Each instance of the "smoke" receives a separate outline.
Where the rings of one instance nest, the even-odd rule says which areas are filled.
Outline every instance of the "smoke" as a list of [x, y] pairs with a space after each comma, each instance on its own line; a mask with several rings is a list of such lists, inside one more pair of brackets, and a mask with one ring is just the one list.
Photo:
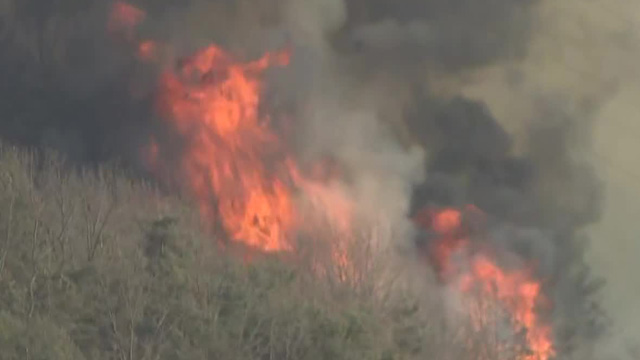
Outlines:
[[[585, 9], [559, 7], [548, 2], [493, 2], [483, 3], [424, 1], [368, 2], [346, 1], [346, 18], [340, 6], [317, 9], [312, 2], [297, 2], [295, 16], [303, 24], [297, 33], [311, 60], [304, 74], [316, 74], [307, 81], [309, 99], [299, 118], [305, 119], [298, 137], [307, 152], [327, 152], [341, 159], [362, 179], [372, 179], [373, 186], [359, 198], [366, 208], [383, 209], [394, 219], [428, 205], [441, 206], [475, 204], [487, 212], [491, 219], [489, 239], [527, 261], [539, 264], [538, 275], [546, 280], [555, 308], [552, 314], [561, 354], [598, 358], [596, 340], [604, 339], [607, 319], [597, 301], [602, 284], [591, 272], [584, 255], [588, 242], [584, 227], [599, 221], [603, 205], [603, 187], [591, 158], [592, 127], [601, 106], [609, 100], [628, 69], [618, 56], [595, 54], [611, 62], [594, 77], [570, 74], [566, 64], [551, 63], [545, 59], [575, 39], [570, 36], [564, 39], [551, 29]], [[411, 194], [412, 209], [407, 208], [407, 190], [420, 176], [408, 147], [416, 143], [428, 153], [426, 180]], [[327, 12], [327, 23], [319, 24], [305, 15]], [[594, 39], [601, 47], [610, 40], [594, 29]], [[555, 73], [544, 80], [541, 73]]]
[[[626, 359], [632, 357], [627, 351], [630, 344], [637, 343], [638, 317], [634, 317], [637, 295], [621, 275], [635, 268], [635, 260], [627, 259], [614, 251], [631, 243], [623, 235], [633, 227], [632, 222], [623, 220], [634, 207], [620, 208], [625, 204], [633, 204], [636, 200], [624, 200], [615, 193], [628, 192], [627, 199], [635, 194], [636, 181], [630, 180], [628, 185], [620, 185], [620, 178], [627, 178], [626, 171], [636, 172], [632, 161], [612, 168], [609, 156], [615, 156], [615, 148], [622, 138], [626, 118], [631, 118], [629, 95], [639, 80], [635, 64], [638, 58], [637, 38], [638, 34], [637, 5], [631, 2], [619, 1], [610, 2], [598, 1], [587, 3], [574, 1], [561, 4], [546, 1], [540, 5], [527, 58], [517, 64], [509, 63], [483, 70], [472, 81], [452, 86], [469, 97], [485, 103], [514, 141], [514, 153], [530, 155], [542, 180], [534, 187], [547, 215], [545, 222], [565, 223], [565, 228], [575, 228], [580, 237], [592, 236], [589, 246], [589, 261], [594, 264], [593, 270], [607, 281], [599, 296], [605, 299], [605, 310], [613, 317], [614, 323], [608, 335], [596, 346], [599, 351], [585, 354], [597, 358]], [[606, 190], [606, 195], [595, 196], [598, 182], [601, 193]], [[583, 226], [588, 223], [593, 224], [590, 232]], [[585, 256], [577, 253], [572, 258]]]
[[2, 49], [0, 77], [2, 81], [0, 109], [1, 113], [0, 128], [4, 139], [19, 143], [57, 148], [75, 160], [106, 160], [117, 155], [132, 154], [145, 127], [145, 106], [140, 102], [133, 102], [126, 81], [138, 73], [129, 56], [112, 43], [105, 32], [106, 19], [109, 12], [109, 4], [100, 2], [86, 3], [65, 2], [58, 5], [52, 3], [44, 5], [36, 1], [7, 1], [0, 2], [0, 45]]
[[345, 42], [350, 45], [351, 51], [362, 52], [365, 57], [379, 59], [378, 64], [385, 64], [389, 68], [410, 76], [415, 75], [417, 70], [428, 64], [431, 71], [456, 72], [510, 58], [518, 58], [526, 53], [531, 24], [531, 8], [537, 1], [533, 0], [515, 1], [492, 0], [480, 3], [471, 1], [402, 1], [398, 2], [380, 1], [354, 1], [347, 1], [352, 15], [345, 29]]
[[[637, 81], [634, 20], [623, 17], [636, 5], [623, 0], [590, 2], [539, 0], [375, 0], [161, 1], [137, 1], [149, 14], [140, 31], [141, 36], [171, 43], [178, 57], [212, 42], [248, 58], [274, 48], [292, 46], [292, 65], [271, 74], [267, 110], [290, 114], [295, 120], [291, 145], [302, 160], [311, 162], [328, 155], [344, 164], [346, 181], [362, 215], [374, 221], [385, 220], [401, 229], [402, 238], [412, 238], [408, 217], [425, 206], [460, 206], [473, 203], [487, 212], [492, 241], [525, 259], [539, 261], [540, 275], [548, 279], [556, 308], [553, 316], [561, 340], [585, 356], [599, 356], [584, 345], [601, 338], [602, 320], [596, 299], [597, 287], [585, 261], [586, 226], [598, 222], [604, 209], [600, 163], [593, 161], [594, 128], [602, 107], [615, 98], [618, 87]], [[153, 107], [155, 68], [140, 66], [131, 51], [104, 31], [109, 4], [98, 2], [45, 6], [34, 0], [1, 0], [0, 5], [0, 73], [2, 88], [0, 134], [9, 141], [57, 148], [76, 160], [95, 162], [119, 157], [132, 166], [138, 166], [140, 148], [155, 126]]]
[[[554, 319], [563, 353], [600, 358], [595, 340], [605, 339], [606, 319], [597, 302], [601, 282], [592, 274], [584, 256], [589, 243], [585, 226], [599, 222], [603, 209], [603, 184], [593, 161], [593, 127], [601, 108], [616, 96], [616, 89], [633, 74], [631, 58], [636, 59], [630, 28], [610, 29], [611, 23], [598, 23], [597, 13], [604, 10], [602, 4], [566, 6], [548, 2], [502, 2], [476, 3], [431, 1], [361, 2], [347, 2], [347, 18], [342, 27], [331, 35], [333, 55], [329, 74], [339, 74], [339, 79], [326, 80], [330, 85], [313, 99], [328, 99], [327, 92], [356, 105], [364, 97], [374, 101], [356, 106], [376, 110], [387, 127], [386, 137], [366, 135], [375, 145], [381, 138], [398, 140], [392, 129], [398, 117], [407, 125], [410, 142], [419, 144], [428, 152], [426, 181], [416, 189], [412, 197], [414, 210], [429, 204], [460, 206], [471, 202], [489, 213], [494, 223], [490, 238], [528, 260], [540, 262], [540, 276], [548, 279], [555, 306]], [[374, 115], [361, 123], [340, 112], [322, 117], [324, 122], [310, 131], [312, 138], [334, 150], [341, 147], [333, 142], [344, 137], [346, 144], [354, 144], [364, 158], [372, 154], [345, 122], [366, 130]], [[340, 107], [326, 103], [314, 108], [321, 113]], [[360, 159], [352, 164], [359, 169], [367, 165], [366, 160]], [[416, 177], [400, 176], [408, 185]], [[383, 171], [376, 179], [389, 178], [389, 172]], [[358, 96], [347, 91], [353, 86]], [[328, 119], [341, 119], [336, 125]], [[389, 153], [401, 154], [398, 148]], [[332, 132], [323, 140], [328, 128]]]

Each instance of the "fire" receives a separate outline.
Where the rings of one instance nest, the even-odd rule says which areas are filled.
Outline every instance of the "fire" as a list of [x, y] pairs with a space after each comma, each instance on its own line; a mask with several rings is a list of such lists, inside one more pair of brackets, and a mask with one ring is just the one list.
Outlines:
[[[473, 249], [468, 229], [464, 229], [463, 212], [450, 208], [439, 211], [427, 211], [420, 214], [415, 221], [437, 233], [437, 238], [429, 250], [433, 262], [443, 281], [455, 285], [460, 292], [469, 296], [469, 314], [478, 331], [486, 324], [489, 314], [486, 306], [472, 304], [475, 296], [496, 304], [506, 315], [514, 333], [524, 333], [525, 347], [510, 344], [496, 345], [501, 348], [511, 345], [519, 355], [517, 360], [548, 360], [555, 356], [551, 327], [542, 320], [538, 310], [541, 305], [545, 305], [547, 301], [542, 291], [542, 285], [528, 269], [503, 269], [488, 250], [481, 248]], [[477, 209], [471, 208], [472, 212], [479, 213]]]
[[[347, 197], [328, 190], [325, 185], [338, 178], [336, 163], [328, 160], [315, 164], [307, 174], [303, 173], [273, 128], [271, 118], [260, 111], [263, 88], [263, 75], [269, 68], [285, 66], [291, 61], [289, 51], [270, 52], [255, 61], [242, 62], [218, 46], [211, 45], [176, 63], [177, 67], [167, 69], [160, 75], [158, 109], [165, 121], [172, 140], [153, 138], [143, 153], [144, 160], [151, 171], [161, 178], [186, 190], [196, 200], [204, 223], [215, 232], [234, 241], [265, 252], [292, 251], [295, 235], [315, 232], [299, 213], [297, 198], [304, 197], [314, 208], [316, 218], [320, 218], [344, 238], [350, 238], [352, 207]], [[123, 2], [115, 2], [108, 25], [110, 31], [124, 32], [130, 41], [134, 40], [132, 30], [145, 19], [145, 12]], [[137, 40], [136, 54], [140, 61], [157, 61], [165, 52], [161, 45], [151, 40]], [[331, 246], [334, 260], [339, 268], [347, 268], [349, 262], [344, 243], [334, 242]], [[176, 153], [180, 154], [178, 159], [171, 158]]]
[[[345, 192], [327, 187], [340, 176], [336, 163], [328, 160], [316, 163], [307, 174], [303, 174], [277, 134], [272, 130], [270, 117], [259, 112], [262, 87], [261, 76], [270, 66], [287, 66], [290, 54], [286, 51], [270, 53], [253, 62], [239, 62], [219, 47], [209, 46], [182, 63], [178, 71], [165, 71], [160, 82], [160, 110], [182, 142], [180, 165], [180, 174], [187, 187], [199, 204], [203, 219], [211, 225], [220, 222], [226, 235], [253, 248], [268, 252], [292, 250], [294, 237], [300, 233], [310, 234], [318, 231], [300, 216], [295, 194], [302, 194], [313, 210], [314, 215], [304, 214], [315, 218], [331, 228], [332, 235], [341, 238], [332, 240], [330, 245], [333, 259], [341, 280], [346, 281], [354, 271], [348, 254], [349, 239], [352, 239], [352, 220], [353, 206]], [[157, 144], [153, 143], [156, 148], [149, 151], [157, 154]]]
[[468, 292], [475, 288], [482, 295], [496, 300], [510, 314], [512, 323], [516, 331], [524, 330], [528, 353], [518, 359], [529, 360], [548, 360], [554, 355], [553, 344], [551, 340], [551, 326], [541, 323], [536, 308], [544, 298], [541, 292], [541, 285], [528, 274], [522, 271], [508, 272], [497, 266], [492, 260], [485, 256], [480, 255], [473, 259], [469, 273], [464, 274], [460, 280], [460, 287], [463, 292]]
[[219, 221], [227, 234], [235, 240], [265, 251], [277, 251], [290, 249], [289, 236], [294, 224], [294, 207], [291, 190], [287, 155], [277, 136], [270, 128], [270, 119], [259, 111], [262, 84], [260, 78], [263, 72], [269, 67], [287, 65], [289, 55], [285, 52], [270, 53], [254, 62], [240, 63], [219, 47], [209, 46], [185, 61], [176, 72], [166, 71], [160, 80], [160, 110], [182, 142], [180, 172], [182, 179], [198, 203], [204, 219], [212, 225]]
[[[158, 109], [166, 123], [170, 139], [153, 138], [146, 152], [146, 160], [152, 171], [185, 189], [197, 202], [204, 223], [216, 233], [253, 248], [267, 252], [291, 251], [295, 248], [294, 238], [300, 233], [314, 233], [318, 228], [309, 228], [304, 212], [300, 211], [298, 198], [305, 198], [315, 212], [314, 217], [322, 218], [332, 231], [329, 248], [341, 282], [358, 277], [348, 251], [354, 236], [355, 209], [347, 193], [330, 187], [332, 181], [340, 177], [340, 172], [332, 162], [319, 163], [307, 174], [301, 171], [284, 143], [273, 128], [272, 119], [261, 111], [264, 72], [273, 67], [287, 66], [291, 58], [288, 51], [269, 52], [255, 61], [241, 61], [219, 47], [212, 45], [198, 51], [190, 57], [163, 71], [159, 81], [158, 96]], [[429, 247], [430, 259], [442, 281], [455, 286], [459, 292], [472, 299], [477, 295], [494, 303], [505, 312], [514, 333], [524, 333], [525, 348], [519, 350], [517, 360], [549, 360], [555, 355], [551, 327], [543, 321], [538, 309], [546, 301], [540, 281], [528, 270], [502, 268], [492, 252], [474, 246], [463, 213], [458, 209], [421, 212], [417, 220], [424, 227], [433, 230], [439, 238]], [[144, 12], [122, 2], [117, 2], [109, 22], [110, 30], [132, 29], [145, 18]], [[158, 44], [144, 40], [137, 46], [138, 57], [143, 60], [156, 60]], [[482, 325], [488, 312], [483, 306], [475, 307], [469, 303], [470, 317]], [[470, 207], [467, 212], [482, 216], [478, 209]]]

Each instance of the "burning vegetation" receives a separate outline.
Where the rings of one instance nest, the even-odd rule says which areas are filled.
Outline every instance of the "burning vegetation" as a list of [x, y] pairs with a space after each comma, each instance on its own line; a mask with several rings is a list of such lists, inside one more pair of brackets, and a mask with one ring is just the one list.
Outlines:
[[426, 210], [420, 213], [416, 221], [426, 229], [435, 232], [435, 238], [427, 250], [430, 262], [436, 267], [439, 278], [443, 283], [453, 287], [461, 296], [462, 312], [469, 317], [474, 331], [482, 333], [494, 332], [493, 339], [478, 355], [478, 359], [489, 359], [498, 354], [498, 359], [541, 360], [552, 359], [556, 355], [552, 327], [546, 320], [544, 312], [549, 310], [549, 300], [543, 292], [542, 280], [536, 279], [530, 265], [521, 263], [510, 269], [500, 265], [499, 260], [514, 254], [507, 254], [501, 249], [493, 249], [485, 244], [474, 242], [472, 238], [481, 235], [464, 225], [465, 217], [485, 217], [476, 207], [470, 207], [465, 211], [450, 208], [438, 210]]
[[[294, 221], [294, 212], [287, 155], [282, 149], [283, 145], [270, 128], [269, 118], [259, 113], [261, 87], [260, 76], [269, 66], [286, 65], [288, 61], [288, 54], [268, 54], [253, 63], [242, 64], [237, 62], [228, 54], [216, 46], [211, 46], [183, 61], [177, 73], [165, 72], [160, 81], [160, 110], [183, 145], [178, 161], [177, 175], [198, 203], [204, 220], [213, 228], [215, 223], [219, 222], [227, 235], [233, 239], [264, 251], [278, 251], [290, 249], [289, 239]], [[157, 163], [162, 160], [156, 156], [152, 163]], [[159, 148], [155, 153], [160, 154], [165, 149]]]
[[[102, 311], [106, 317], [94, 327], [107, 334], [105, 344], [76, 344], [78, 333], [67, 342], [69, 357], [116, 354], [127, 360], [180, 357], [199, 359], [225, 354], [231, 358], [312, 359], [311, 352], [326, 359], [416, 359], [431, 356], [439, 360], [555, 360], [571, 354], [577, 341], [597, 338], [600, 333], [596, 303], [591, 301], [591, 279], [586, 275], [575, 239], [578, 228], [592, 220], [597, 190], [584, 202], [585, 214], [543, 193], [550, 178], [566, 186], [581, 171], [567, 164], [566, 170], [553, 172], [571, 161], [559, 152], [556, 166], [549, 166], [533, 145], [530, 154], [515, 157], [508, 135], [482, 104], [459, 97], [447, 98], [434, 95], [427, 85], [406, 78], [425, 62], [447, 74], [490, 64], [496, 58], [517, 58], [520, 52], [508, 47], [510, 40], [522, 46], [527, 22], [483, 21], [481, 25], [492, 31], [515, 26], [509, 38], [484, 38], [479, 33], [451, 27], [429, 13], [458, 14], [447, 6], [414, 6], [418, 19], [411, 20], [404, 9], [346, 0], [341, 11], [360, 14], [333, 29], [300, 25], [313, 50], [331, 48], [336, 52], [312, 67], [330, 86], [340, 84], [357, 89], [329, 95], [310, 87], [293, 95], [285, 90], [297, 89], [297, 81], [310, 73], [296, 61], [306, 47], [299, 38], [287, 47], [272, 46], [255, 57], [216, 42], [185, 49], [148, 35], [142, 28], [154, 18], [140, 7], [121, 1], [111, 3], [104, 28], [116, 51], [124, 49], [132, 73], [145, 73], [145, 78], [125, 77], [122, 96], [143, 98], [128, 117], [144, 116], [128, 158], [142, 159], [142, 170], [168, 194], [179, 194], [196, 207], [199, 226], [178, 227], [171, 216], [150, 222], [126, 259], [117, 248], [109, 248], [100, 256], [105, 240], [102, 232], [112, 212], [128, 227], [109, 235], [116, 239], [134, 230], [117, 189], [132, 190], [123, 183], [108, 183], [110, 207], [96, 210], [90, 205], [59, 198], [60, 226], [47, 229], [50, 250], [40, 253], [50, 264], [44, 266], [32, 250], [27, 316], [50, 310], [37, 292], [56, 298], [54, 291], [88, 281], [103, 285], [99, 292], [77, 301], [91, 302], [103, 296], [111, 300]], [[324, 113], [315, 109], [317, 98], [330, 99], [328, 108], [395, 106], [386, 89], [376, 106], [377, 80], [362, 80], [380, 72], [383, 86], [410, 83], [410, 96], [401, 102], [403, 128], [411, 134], [410, 141], [429, 154], [423, 164], [428, 172], [419, 182], [403, 172], [380, 170], [376, 164], [407, 163], [408, 153], [380, 114], [366, 115], [364, 136], [350, 132], [361, 123], [340, 110]], [[83, 205], [95, 217], [86, 221], [87, 256], [81, 268], [50, 265], [68, 255], [64, 237], [75, 220], [68, 212]], [[449, 37], [484, 43], [489, 51], [464, 59]], [[293, 314], [306, 320], [297, 324], [269, 293], [271, 286], [291, 302], [301, 304]], [[131, 260], [141, 286], [123, 274], [113, 279], [105, 275]], [[507, 18], [529, 11], [529, 5], [497, 1]], [[148, 212], [168, 213], [169, 206], [145, 188], [139, 193], [155, 200]], [[270, 73], [286, 71], [283, 88], [270, 89]], [[36, 189], [42, 180], [19, 167], [17, 171]], [[208, 273], [228, 273], [231, 280], [211, 284]], [[310, 108], [326, 117], [320, 127], [307, 117]], [[138, 290], [163, 299], [157, 304], [144, 304]], [[406, 272], [418, 277], [418, 285], [404, 285]], [[168, 346], [182, 337], [190, 340], [177, 351]], [[275, 272], [279, 279], [272, 283], [259, 272]], [[268, 97], [279, 90], [284, 94], [281, 104]], [[432, 38], [430, 25], [449, 35]], [[15, 161], [12, 152], [2, 152], [0, 161]], [[9, 263], [11, 278], [21, 271], [18, 265]], [[333, 79], [344, 70], [355, 79]], [[176, 240], [181, 237], [204, 239], [203, 243]], [[103, 181], [102, 175], [72, 181]], [[13, 225], [11, 216], [3, 225], [9, 234]], [[318, 140], [306, 133], [323, 128]], [[8, 194], [15, 184], [9, 180], [2, 189]], [[15, 351], [18, 357], [30, 348], [30, 343]], [[13, 211], [15, 198], [8, 197], [7, 210]], [[396, 69], [396, 58], [401, 59], [407, 70]], [[553, 145], [560, 147], [567, 140], [560, 136]], [[6, 250], [0, 263], [0, 277], [5, 265]], [[196, 236], [171, 233], [177, 228]], [[316, 37], [332, 39], [319, 46]], [[398, 249], [409, 246], [410, 256]], [[36, 217], [34, 235], [42, 219]], [[278, 21], [266, 15], [262, 22]], [[234, 11], [212, 4], [219, 11]], [[186, 301], [197, 310], [183, 308]], [[212, 346], [201, 344], [212, 337]]]
[[[253, 62], [241, 62], [219, 47], [212, 44], [181, 60], [177, 64], [162, 72], [158, 87], [158, 109], [167, 126], [168, 136], [162, 142], [152, 137], [148, 150], [148, 164], [162, 181], [178, 184], [197, 202], [203, 222], [220, 238], [227, 238], [263, 252], [296, 252], [295, 240], [306, 223], [296, 207], [296, 198], [324, 196], [321, 184], [314, 185], [299, 169], [294, 156], [275, 130], [269, 115], [260, 112], [263, 93], [262, 74], [271, 67], [289, 65], [291, 55], [286, 51], [268, 53]], [[479, 234], [464, 230], [462, 211], [452, 208], [434, 212], [425, 210], [417, 216], [417, 223], [438, 235], [429, 245], [428, 258], [444, 286], [456, 288], [463, 300], [463, 312], [469, 316], [476, 333], [495, 331], [498, 340], [485, 346], [494, 348], [478, 354], [478, 359], [489, 359], [493, 353], [503, 354], [499, 358], [523, 360], [551, 360], [555, 354], [552, 326], [545, 321], [542, 311], [549, 312], [549, 301], [543, 292], [543, 285], [529, 264], [521, 263], [511, 269], [503, 268], [499, 261], [506, 251], [475, 243], [473, 239]], [[341, 249], [340, 242], [352, 237], [352, 205], [334, 208], [337, 203], [320, 201], [314, 210], [329, 214], [336, 212], [343, 218], [332, 217], [328, 226], [343, 229], [335, 238], [325, 239], [332, 242], [335, 266], [345, 269], [353, 267], [345, 249]], [[120, 22], [135, 26], [133, 18], [142, 20], [141, 11], [119, 4], [114, 9], [114, 18], [123, 17]], [[136, 45], [142, 54], [146, 54], [157, 45], [147, 40]], [[179, 154], [176, 159], [169, 160], [175, 151]], [[341, 281], [354, 280], [342, 275]], [[349, 198], [339, 201], [348, 204]]]

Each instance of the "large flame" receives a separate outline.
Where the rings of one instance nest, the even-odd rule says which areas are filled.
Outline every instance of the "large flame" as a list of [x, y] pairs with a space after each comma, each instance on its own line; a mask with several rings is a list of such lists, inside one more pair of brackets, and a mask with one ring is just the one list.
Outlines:
[[180, 165], [180, 176], [198, 203], [204, 218], [210, 222], [219, 221], [228, 235], [235, 240], [266, 251], [286, 250], [290, 248], [289, 237], [294, 224], [294, 212], [289, 180], [288, 158], [277, 136], [270, 130], [270, 117], [261, 115], [259, 110], [262, 87], [260, 76], [268, 67], [286, 65], [288, 61], [288, 52], [270, 53], [253, 62], [243, 63], [235, 61], [229, 54], [214, 45], [200, 51], [183, 63], [176, 72], [166, 70], [160, 82], [161, 109], [163, 114], [182, 141]]
[[[437, 239], [430, 244], [429, 255], [443, 282], [454, 285], [462, 294], [467, 294], [466, 309], [477, 331], [486, 331], [488, 326], [498, 327], [490, 318], [488, 305], [481, 303], [487, 301], [494, 304], [505, 314], [514, 334], [523, 334], [525, 344], [495, 344], [501, 349], [508, 348], [517, 353], [517, 360], [548, 360], [555, 356], [551, 326], [543, 321], [538, 309], [549, 302], [542, 292], [542, 286], [529, 269], [506, 269], [501, 267], [490, 250], [482, 247], [472, 248], [469, 231], [464, 227], [463, 212], [457, 209], [448, 208], [435, 211], [428, 210], [418, 215], [417, 222], [437, 233]], [[481, 211], [474, 207], [470, 207], [469, 212], [482, 216]]]
[[[261, 112], [264, 72], [270, 68], [289, 64], [288, 51], [268, 53], [255, 61], [243, 62], [216, 46], [209, 46], [162, 73], [159, 84], [159, 109], [171, 134], [170, 141], [153, 139], [146, 150], [148, 165], [162, 177], [177, 183], [197, 201], [203, 219], [208, 226], [235, 241], [266, 252], [294, 250], [296, 236], [305, 232], [323, 238], [308, 227], [311, 218], [300, 209], [297, 194], [301, 194], [315, 211], [313, 217], [325, 219], [331, 231], [329, 248], [341, 281], [352, 280], [358, 276], [348, 250], [354, 239], [355, 208], [346, 191], [338, 191], [328, 186], [339, 174], [331, 164], [319, 163], [310, 174], [303, 174], [275, 130], [270, 117]], [[487, 299], [506, 313], [513, 333], [524, 333], [525, 346], [517, 351], [517, 360], [548, 360], [555, 356], [551, 327], [543, 321], [537, 308], [546, 302], [540, 282], [529, 269], [507, 269], [501, 266], [491, 251], [474, 248], [463, 220], [463, 213], [455, 208], [421, 213], [417, 221], [438, 235], [429, 250], [430, 260], [443, 281], [456, 287], [461, 294], [469, 294], [468, 299]], [[125, 37], [145, 17], [144, 12], [118, 1], [109, 22], [110, 30], [124, 30]], [[136, 44], [136, 53], [139, 59], [147, 61], [157, 59], [158, 43], [141, 39]], [[467, 305], [470, 316], [480, 329], [489, 310], [470, 301]], [[470, 212], [482, 215], [479, 209], [471, 207]]]
[[[322, 218], [344, 238], [350, 238], [351, 205], [348, 199], [324, 187], [336, 178], [332, 162], [320, 162], [311, 168], [310, 174], [304, 175], [273, 128], [270, 117], [260, 112], [264, 71], [289, 64], [289, 51], [271, 52], [254, 61], [242, 62], [219, 47], [211, 45], [178, 62], [176, 68], [169, 68], [162, 73], [159, 83], [159, 110], [170, 130], [172, 144], [153, 138], [146, 150], [146, 162], [162, 179], [177, 182], [198, 202], [203, 221], [211, 228], [221, 227], [224, 236], [253, 248], [268, 252], [292, 250], [295, 236], [301, 232], [312, 232], [305, 219], [297, 218], [295, 195], [300, 192], [311, 203], [317, 218]], [[146, 17], [143, 11], [122, 2], [116, 2], [108, 25], [111, 31], [120, 30], [136, 47], [136, 55], [141, 61], [157, 61], [160, 45], [150, 40], [133, 40], [130, 31]], [[336, 263], [343, 269], [348, 259], [342, 242], [333, 242], [332, 247]], [[174, 153], [180, 154], [169, 166], [165, 164]]]

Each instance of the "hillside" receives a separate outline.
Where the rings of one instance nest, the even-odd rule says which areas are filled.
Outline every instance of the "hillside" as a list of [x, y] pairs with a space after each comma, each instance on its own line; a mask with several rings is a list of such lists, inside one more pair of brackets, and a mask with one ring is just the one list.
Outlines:
[[637, 76], [637, 30], [630, 0], [558, 3], [551, 0], [470, 2], [465, 0], [136, 0], [78, 1], [0, 0], [0, 359], [256, 359], [627, 360], [635, 331], [634, 290], [627, 280], [632, 257], [634, 204], [626, 206], [635, 181], [634, 163], [621, 179], [616, 154], [634, 154], [617, 129], [627, 128], [600, 119], [629, 117]]
[[0, 351], [3, 359], [296, 359], [406, 359], [421, 352], [425, 328], [419, 329], [411, 308], [398, 308], [394, 312], [362, 291], [308, 275], [302, 266], [272, 258], [262, 258], [244, 262], [239, 257], [229, 256], [211, 239], [197, 232], [192, 212], [179, 201], [161, 196], [150, 186], [129, 179], [114, 168], [73, 172], [53, 157], [39, 157], [4, 146], [0, 152], [0, 250]]

